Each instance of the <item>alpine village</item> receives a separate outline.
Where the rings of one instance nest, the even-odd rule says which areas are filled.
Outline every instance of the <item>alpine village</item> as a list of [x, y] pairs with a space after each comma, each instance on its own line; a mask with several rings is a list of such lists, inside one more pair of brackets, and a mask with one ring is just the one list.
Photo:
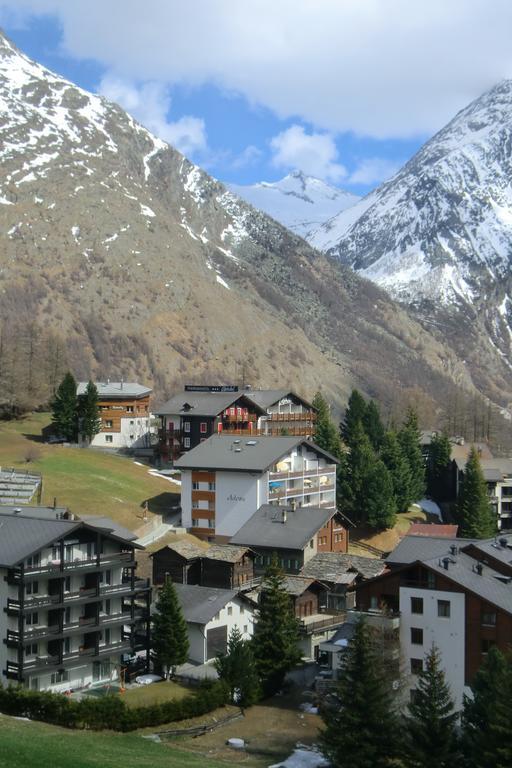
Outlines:
[[[295, 228], [260, 197], [224, 186], [136, 121], [117, 104], [83, 90], [29, 58], [0, 34], [0, 765], [6, 768], [247, 766], [253, 768], [512, 768], [512, 301], [510, 293], [512, 128], [512, 83], [506, 80], [473, 102], [427, 143], [397, 175], [362, 199], [352, 195], [349, 223], [340, 200], [327, 225]], [[469, 201], [485, 217], [501, 206], [500, 222], [487, 225], [496, 249], [508, 254], [504, 273], [474, 232], [465, 242]], [[286, 195], [310, 194], [312, 179], [298, 171], [287, 177]], [[430, 265], [412, 279], [397, 255], [415, 251]], [[461, 162], [462, 148], [481, 164], [475, 179]], [[441, 246], [450, 240], [450, 280]], [[372, 279], [387, 264], [386, 282]], [[404, 220], [415, 205], [415, 227]]]

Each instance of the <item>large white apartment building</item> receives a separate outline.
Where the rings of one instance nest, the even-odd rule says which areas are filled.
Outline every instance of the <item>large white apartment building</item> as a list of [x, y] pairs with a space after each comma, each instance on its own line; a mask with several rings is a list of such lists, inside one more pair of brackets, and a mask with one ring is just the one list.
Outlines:
[[336, 508], [336, 458], [304, 437], [277, 437], [259, 436], [253, 438], [221, 435], [209, 437], [174, 463], [181, 471], [182, 495], [182, 524], [197, 535], [228, 538], [234, 535], [260, 506], [267, 504]]
[[124, 657], [149, 645], [149, 608], [151, 591], [149, 581], [136, 579], [135, 545], [131, 533], [106, 518], [76, 520], [66, 509], [38, 507], [0, 507], [0, 680], [3, 684], [18, 683], [34, 690], [64, 691], [118, 678]]

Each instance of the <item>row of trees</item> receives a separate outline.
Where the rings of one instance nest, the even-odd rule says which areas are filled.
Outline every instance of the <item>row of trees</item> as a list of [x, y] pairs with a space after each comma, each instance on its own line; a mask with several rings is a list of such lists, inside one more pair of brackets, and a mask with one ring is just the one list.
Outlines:
[[318, 412], [314, 439], [316, 443], [339, 459], [338, 476], [338, 507], [355, 523], [368, 525], [375, 528], [387, 528], [394, 526], [397, 512], [406, 512], [411, 504], [421, 498], [425, 491], [425, 466], [420, 443], [420, 435], [416, 413], [410, 408], [404, 422], [399, 429], [386, 430], [381, 420], [377, 404], [372, 400], [366, 401], [357, 390], [352, 390], [344, 418], [338, 430], [330, 417], [329, 406], [321, 394], [317, 393], [313, 401]]
[[492, 647], [472, 686], [472, 698], [465, 698], [461, 729], [444, 675], [439, 652], [435, 646], [428, 653], [413, 696], [404, 716], [400, 709], [400, 686], [392, 683], [378, 646], [368, 626], [361, 620], [355, 625], [355, 634], [346, 651], [333, 704], [324, 706], [322, 711], [325, 727], [322, 736], [323, 751], [336, 768], [399, 768], [451, 768], [463, 765], [468, 768], [506, 768], [512, 764], [512, 658]]
[[[282, 687], [286, 675], [300, 660], [298, 623], [294, 615], [291, 599], [283, 585], [284, 575], [274, 558], [266, 572], [252, 640], [244, 639], [236, 627], [230, 634], [226, 653], [217, 658], [216, 667], [219, 677], [229, 688], [231, 700], [243, 706], [250, 706], [262, 696], [271, 696]], [[160, 591], [152, 623], [152, 646], [157, 666], [167, 677], [174, 674], [176, 666], [186, 662], [189, 651], [187, 627], [173, 583], [169, 578]]]
[[90, 442], [101, 429], [101, 422], [98, 404], [98, 391], [93, 381], [89, 381], [84, 394], [77, 396], [77, 382], [69, 370], [64, 376], [56, 392], [51, 404], [52, 412], [52, 421], [56, 434], [71, 442], [77, 442], [79, 432]]
[[481, 467], [477, 449], [473, 446], [470, 451], [464, 472], [462, 484], [459, 494], [456, 510], [456, 515], [459, 526], [459, 535], [468, 538], [488, 538], [494, 535], [496, 531], [496, 517], [491, 507], [488, 494], [487, 487]]

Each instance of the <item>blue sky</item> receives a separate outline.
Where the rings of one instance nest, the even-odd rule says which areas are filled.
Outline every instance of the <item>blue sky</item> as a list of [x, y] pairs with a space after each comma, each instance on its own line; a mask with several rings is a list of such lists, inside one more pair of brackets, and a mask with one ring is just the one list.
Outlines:
[[276, 180], [295, 167], [362, 195], [393, 174], [436, 131], [473, 98], [512, 72], [509, 43], [512, 20], [511, 4], [495, 0], [492, 19], [485, 3], [475, 0], [429, 1], [388, 0], [384, 5], [376, 0], [261, 0], [254, 4], [223, 0], [147, 0], [0, 0], [0, 22], [8, 36], [29, 56], [88, 90], [98, 91], [120, 103], [151, 130], [172, 143], [221, 180], [242, 184]]

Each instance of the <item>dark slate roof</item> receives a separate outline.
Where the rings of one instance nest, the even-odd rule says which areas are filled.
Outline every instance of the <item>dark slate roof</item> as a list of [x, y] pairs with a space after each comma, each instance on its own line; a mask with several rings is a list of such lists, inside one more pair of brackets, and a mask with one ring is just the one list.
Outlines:
[[213, 435], [188, 452], [174, 463], [174, 467], [181, 469], [198, 469], [263, 472], [283, 457], [289, 454], [298, 446], [304, 444], [310, 450], [332, 463], [339, 463], [336, 458], [304, 437], [277, 437], [261, 436], [252, 438], [223, 435]]
[[54, 520], [63, 518], [66, 514], [70, 514], [68, 509], [65, 507], [52, 507], [25, 505], [11, 505], [13, 504], [6, 505], [2, 504], [0, 507], [0, 514], [13, 514], [17, 516], [30, 517], [36, 517], [40, 519]]
[[109, 531], [115, 536], [122, 539], [126, 539], [127, 541], [134, 542], [138, 537], [132, 531], [106, 516], [85, 515], [80, 518], [89, 525]]
[[480, 462], [484, 478], [487, 482], [498, 482], [507, 479], [512, 479], [512, 459], [500, 458], [498, 459], [481, 459]]
[[[229, 541], [233, 544], [241, 544], [255, 548], [262, 547], [269, 548], [299, 550], [304, 548], [317, 532], [321, 528], [335, 515], [337, 510], [314, 507], [297, 507], [294, 511], [289, 507], [266, 505], [262, 505]], [[282, 519], [283, 511], [286, 511], [287, 520], [283, 524]], [[282, 438], [269, 438], [277, 440]]]
[[205, 555], [206, 550], [190, 541], [186, 540], [178, 540], [169, 542], [165, 545], [151, 554], [152, 558], [164, 550], [169, 549], [175, 552], [186, 560], [192, 560]]
[[[294, 597], [297, 597], [301, 595], [313, 584], [318, 584], [318, 581], [314, 578], [308, 578], [298, 575], [285, 575], [283, 582], [283, 586], [287, 593]], [[263, 587], [264, 589], [264, 582]]]
[[462, 552], [458, 552], [456, 556], [449, 558], [448, 569], [443, 566], [443, 559], [435, 558], [428, 560], [422, 560], [422, 563], [437, 573], [453, 581], [462, 587], [469, 590], [496, 606], [512, 614], [512, 585], [500, 580], [501, 574], [488, 566], [484, 565], [480, 576], [475, 569], [476, 564], [475, 559]]
[[187, 622], [204, 625], [208, 623], [218, 612], [237, 596], [237, 591], [183, 584], [174, 584], [179, 599], [182, 607], [184, 616]]
[[500, 561], [512, 567], [512, 534], [499, 534], [496, 539], [488, 540], [479, 540], [473, 543], [473, 547], [477, 549], [484, 556], [488, 556]]
[[51, 544], [56, 540], [71, 533], [83, 524], [77, 521], [37, 518], [0, 513], [0, 567], [13, 567], [42, 548]]
[[156, 415], [164, 415], [189, 414], [195, 416], [205, 416], [214, 417], [220, 414], [236, 402], [240, 400], [254, 411], [261, 415], [265, 414], [265, 410], [259, 405], [248, 395], [242, 392], [193, 392], [185, 391], [172, 397], [156, 411]]
[[250, 549], [246, 546], [238, 546], [230, 544], [213, 544], [206, 550], [202, 550], [202, 555], [204, 558], [232, 563], [238, 562]]
[[411, 563], [420, 560], [428, 560], [432, 558], [445, 556], [450, 553], [450, 546], [454, 545], [459, 548], [478, 540], [456, 538], [440, 537], [414, 536], [404, 536], [395, 549], [386, 557], [386, 564], [395, 565]]
[[313, 556], [303, 567], [300, 572], [305, 576], [318, 579], [322, 581], [337, 584], [351, 584], [359, 575], [366, 579], [372, 578], [381, 574], [386, 568], [386, 562], [380, 559], [335, 552], [320, 552]]
[[[112, 398], [121, 399], [127, 397], [141, 398], [151, 393], [152, 389], [135, 382], [94, 382], [98, 392], [99, 398]], [[88, 382], [79, 382], [77, 386], [77, 395], [81, 395], [85, 393]]]
[[246, 393], [249, 398], [265, 409], [277, 404], [281, 400], [285, 398], [289, 398], [297, 400], [307, 407], [313, 409], [313, 405], [294, 392], [288, 389], [276, 389], [274, 390], [247, 390]]

